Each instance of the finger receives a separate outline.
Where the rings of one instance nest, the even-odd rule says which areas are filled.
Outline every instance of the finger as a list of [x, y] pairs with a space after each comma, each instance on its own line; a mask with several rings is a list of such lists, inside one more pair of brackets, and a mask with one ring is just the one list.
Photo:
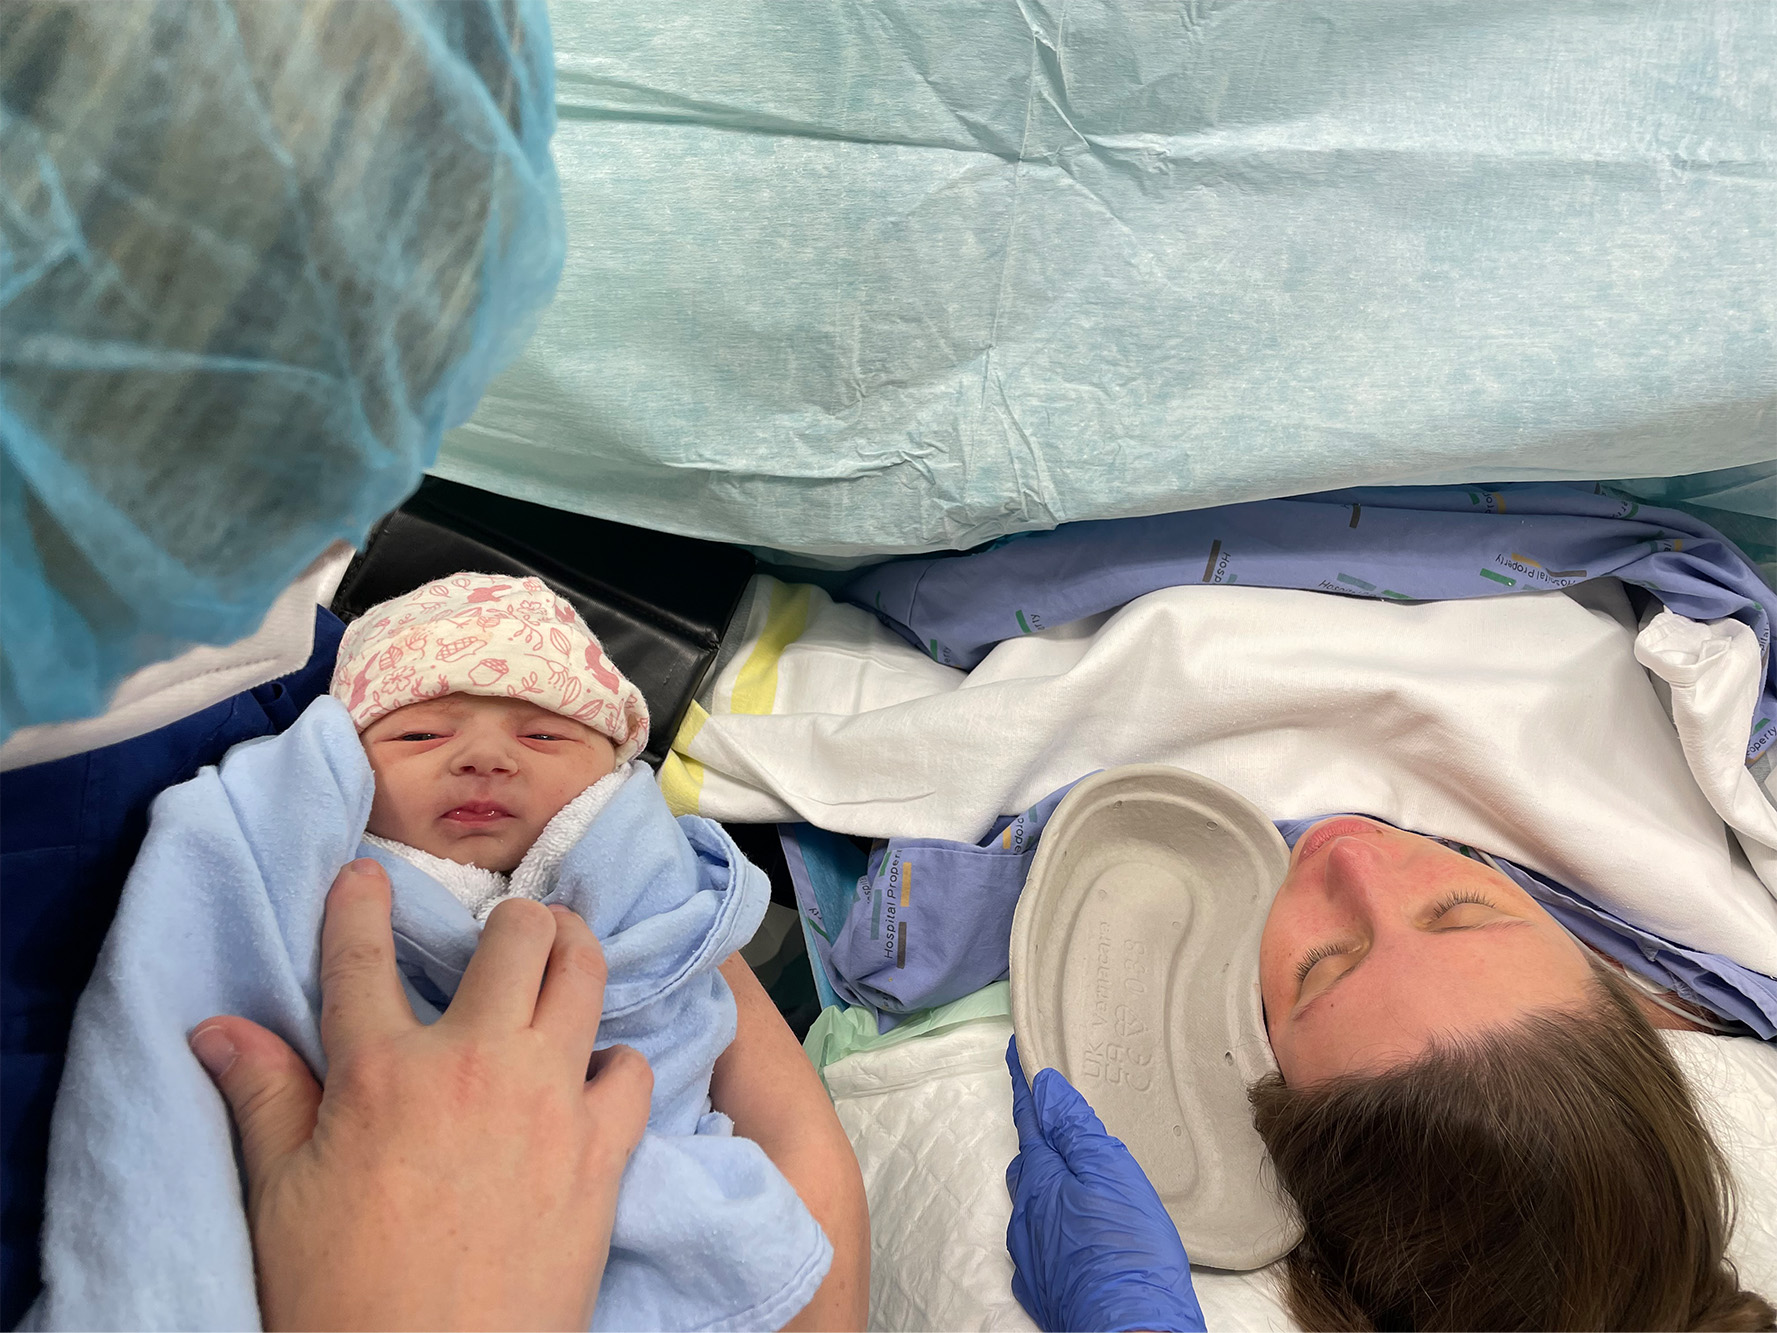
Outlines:
[[226, 1099], [240, 1137], [251, 1201], [281, 1160], [308, 1141], [314, 1130], [323, 1091], [306, 1064], [287, 1043], [260, 1025], [239, 1017], [216, 1017], [201, 1023], [189, 1037], [191, 1049]]
[[391, 892], [386, 872], [374, 861], [365, 857], [347, 864], [336, 877], [326, 903], [321, 949], [322, 1041], [330, 1060], [337, 1060], [355, 1044], [368, 1038], [389, 1036], [409, 1029], [416, 1023], [397, 974], [391, 923]]
[[557, 1040], [578, 1069], [586, 1071], [595, 1045], [608, 971], [601, 946], [582, 918], [565, 908], [551, 907], [557, 928], [531, 1025]]
[[618, 1045], [593, 1053], [584, 1095], [602, 1145], [615, 1155], [607, 1160], [619, 1169], [625, 1164], [642, 1137], [649, 1119], [654, 1079], [652, 1070], [645, 1057], [629, 1046]]
[[1011, 1075], [1013, 1119], [1018, 1133], [1020, 1153], [1047, 1148], [1040, 1122], [1016, 1052], [1015, 1037], [1007, 1048], [1007, 1060]]
[[1023, 1155], [1016, 1155], [1008, 1164], [1005, 1175], [1008, 1196], [1016, 1200], [1023, 1171]]
[[1039, 1072], [1032, 1085], [1031, 1096], [1049, 1144], [1073, 1169], [1082, 1153], [1092, 1148], [1104, 1146], [1111, 1139], [1098, 1116], [1080, 1093], [1056, 1070], [1046, 1069]]
[[509, 899], [497, 905], [489, 915], [457, 991], [441, 1021], [505, 1033], [532, 1025], [543, 977], [557, 933], [557, 916], [537, 901]]

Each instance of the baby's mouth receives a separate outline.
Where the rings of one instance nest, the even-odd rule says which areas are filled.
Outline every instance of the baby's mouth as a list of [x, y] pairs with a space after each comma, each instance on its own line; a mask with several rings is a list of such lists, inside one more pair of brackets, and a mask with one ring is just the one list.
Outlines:
[[477, 801], [464, 803], [444, 813], [441, 818], [456, 824], [468, 826], [487, 826], [516, 816], [503, 806], [493, 802]]

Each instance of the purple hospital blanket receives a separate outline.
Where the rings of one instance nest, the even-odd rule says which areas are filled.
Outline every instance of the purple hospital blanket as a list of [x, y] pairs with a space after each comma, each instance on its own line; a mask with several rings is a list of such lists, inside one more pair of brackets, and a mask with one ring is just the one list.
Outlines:
[[1767, 672], [1746, 751], [1749, 763], [1777, 742], [1777, 667], [1769, 647], [1777, 597], [1734, 544], [1706, 524], [1677, 510], [1644, 506], [1592, 483], [1523, 483], [1488, 488], [1459, 486], [1356, 489], [1147, 517], [1077, 523], [1005, 540], [972, 553], [889, 562], [860, 572], [841, 591], [940, 662], [972, 669], [996, 643], [1112, 609], [1155, 589], [1197, 583], [1312, 589], [1374, 599], [1428, 601], [1554, 590], [1608, 575], [1645, 589], [1672, 611], [1695, 620], [1738, 618], [1756, 633]]

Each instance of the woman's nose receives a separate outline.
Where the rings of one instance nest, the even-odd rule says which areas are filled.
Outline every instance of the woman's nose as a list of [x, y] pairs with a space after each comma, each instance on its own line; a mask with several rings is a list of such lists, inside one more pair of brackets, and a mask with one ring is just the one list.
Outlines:
[[1357, 837], [1337, 838], [1326, 852], [1325, 881], [1328, 897], [1371, 919], [1381, 914], [1376, 910], [1391, 896], [1390, 887], [1391, 863], [1374, 840]]

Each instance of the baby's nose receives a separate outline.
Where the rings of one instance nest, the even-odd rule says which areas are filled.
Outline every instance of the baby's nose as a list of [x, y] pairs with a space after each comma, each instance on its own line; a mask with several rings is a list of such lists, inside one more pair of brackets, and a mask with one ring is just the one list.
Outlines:
[[516, 770], [516, 758], [507, 748], [494, 745], [477, 744], [464, 746], [453, 758], [452, 771], [461, 774], [486, 774], [509, 773]]

